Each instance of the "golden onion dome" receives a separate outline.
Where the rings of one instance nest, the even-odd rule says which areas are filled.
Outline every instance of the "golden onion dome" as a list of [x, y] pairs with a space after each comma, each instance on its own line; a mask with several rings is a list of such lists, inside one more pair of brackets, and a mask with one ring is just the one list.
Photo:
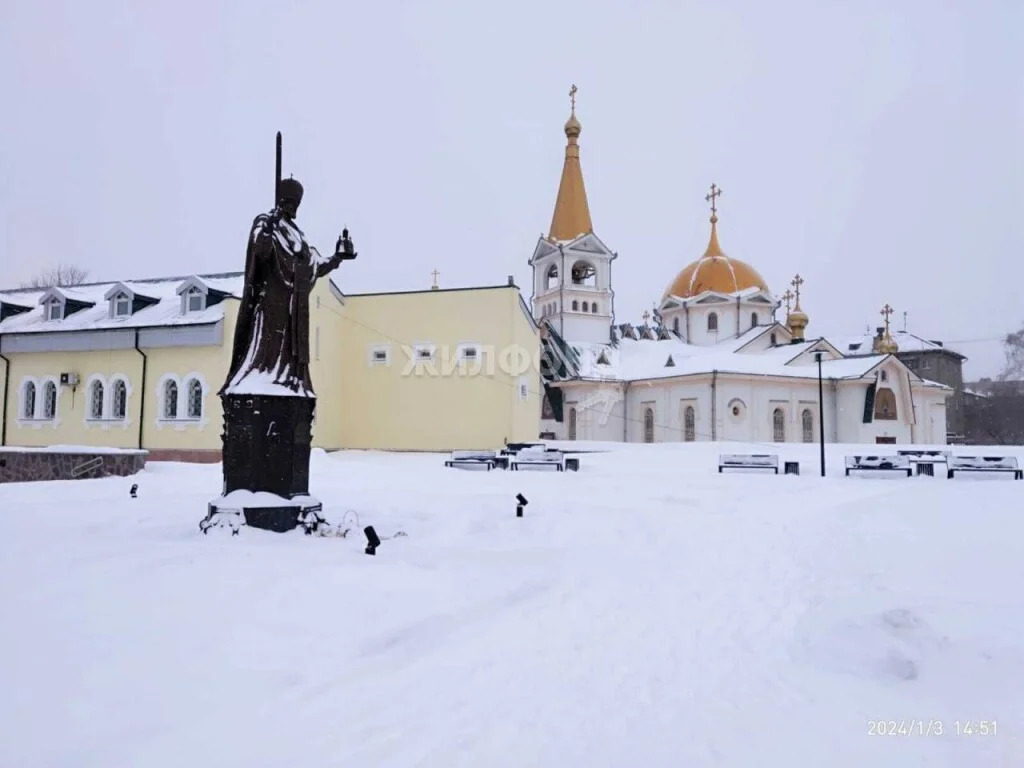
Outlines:
[[711, 232], [708, 246], [703, 256], [685, 267], [674, 279], [666, 290], [665, 297], [672, 296], [687, 298], [698, 295], [706, 291], [733, 293], [756, 287], [762, 290], [768, 290], [767, 284], [761, 275], [752, 266], [738, 259], [730, 258], [721, 250], [717, 235], [717, 216], [711, 215]]

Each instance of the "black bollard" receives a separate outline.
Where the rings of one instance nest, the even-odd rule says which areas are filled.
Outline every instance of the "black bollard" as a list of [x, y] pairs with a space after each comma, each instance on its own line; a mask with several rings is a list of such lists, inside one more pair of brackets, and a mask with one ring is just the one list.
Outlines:
[[516, 517], [523, 518], [524, 507], [528, 504], [528, 500], [520, 493], [516, 497], [517, 502], [516, 513]]
[[365, 550], [365, 554], [370, 555], [375, 555], [377, 546], [379, 546], [381, 542], [374, 529], [372, 526], [368, 526], [364, 529], [364, 533], [367, 539], [368, 544]]

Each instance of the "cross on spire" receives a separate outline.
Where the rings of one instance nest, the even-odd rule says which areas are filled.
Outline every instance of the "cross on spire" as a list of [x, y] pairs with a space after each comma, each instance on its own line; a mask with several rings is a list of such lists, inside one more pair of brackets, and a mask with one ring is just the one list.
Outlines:
[[805, 281], [798, 273], [791, 282], [791, 284], [795, 290], [795, 307], [798, 311], [800, 308], [800, 288]]
[[576, 85], [573, 83], [569, 92], [570, 97], [571, 101], [571, 111], [574, 116], [575, 110], [575, 96], [578, 90]]
[[791, 309], [791, 303], [794, 297], [793, 291], [787, 289], [785, 293], [781, 297], [786, 307], [787, 317], [790, 313]]
[[649, 311], [645, 310], [643, 314], [642, 313], [642, 318], [644, 321], [645, 326], [646, 326], [651, 316]]
[[889, 328], [890, 322], [889, 317], [894, 311], [887, 302], [886, 304], [882, 309], [880, 313], [883, 316], [885, 324], [885, 331], [887, 338], [890, 334]]
[[439, 271], [435, 269], [431, 273], [433, 280], [432, 288], [436, 289], [439, 287], [438, 282], [439, 275]]
[[717, 211], [716, 202], [716, 198], [722, 194], [722, 190], [716, 186], [716, 184], [712, 183], [709, 194], [705, 196], [705, 200], [710, 202], [711, 208], [712, 216], [716, 218]]

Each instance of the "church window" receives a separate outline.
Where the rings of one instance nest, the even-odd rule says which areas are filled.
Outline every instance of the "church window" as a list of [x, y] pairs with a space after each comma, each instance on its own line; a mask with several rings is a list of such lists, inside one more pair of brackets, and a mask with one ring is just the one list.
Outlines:
[[888, 381], [888, 372], [885, 370], [881, 370], [880, 373], [880, 379], [883, 383]]
[[579, 309], [579, 303], [577, 300], [573, 300], [572, 303], [572, 310], [574, 311], [578, 311]]
[[897, 407], [895, 395], [892, 389], [886, 387], [882, 387], [877, 390], [875, 397], [874, 419], [879, 420], [897, 420]]
[[557, 265], [552, 264], [548, 269], [546, 273], [546, 289], [552, 289], [558, 287], [558, 269]]
[[691, 406], [686, 406], [684, 413], [684, 440], [687, 442], [691, 442], [695, 441], [695, 409]]
[[814, 441], [814, 424], [813, 415], [810, 409], [803, 409], [801, 420], [802, 422], [802, 432], [803, 442], [810, 443]]
[[755, 328], [758, 324], [759, 318], [757, 313], [753, 312], [751, 315], [751, 326]]
[[31, 419], [35, 417], [36, 394], [36, 384], [31, 381], [24, 383], [22, 401], [22, 417], [26, 419]]
[[589, 306], [588, 302], [584, 301], [583, 303], [582, 301], [582, 312], [586, 313], [589, 312]]
[[785, 425], [784, 412], [780, 407], [773, 410], [773, 442], [785, 442]]
[[316, 326], [314, 334], [314, 359], [318, 361], [320, 360], [320, 327]]
[[203, 405], [203, 387], [201, 382], [195, 378], [191, 378], [187, 384], [187, 407], [186, 414], [188, 419], [199, 419], [202, 417]]
[[710, 332], [718, 330], [718, 317], [716, 312], [710, 312], [707, 318], [707, 330]]
[[191, 288], [186, 295], [186, 312], [198, 312], [205, 309], [206, 297], [204, 293], [199, 288]]
[[595, 315], [598, 311], [598, 306], [596, 302], [591, 303], [591, 313]]
[[52, 420], [56, 417], [57, 399], [57, 389], [56, 384], [52, 381], [47, 381], [43, 387], [43, 419]]
[[117, 420], [124, 420], [126, 417], [127, 395], [127, 387], [126, 382], [122, 379], [115, 379], [112, 385], [111, 408], [111, 418]]
[[89, 419], [98, 420], [103, 418], [104, 385], [102, 381], [98, 380], [91, 381], [89, 389]]
[[673, 330], [676, 334], [680, 334], [680, 328], [679, 317], [675, 317], [673, 320]]
[[652, 408], [648, 407], [644, 409], [643, 421], [644, 419], [644, 443], [654, 443], [654, 412]]
[[178, 412], [178, 386], [176, 381], [172, 379], [165, 380], [163, 388], [163, 418], [170, 420], [176, 419]]
[[770, 335], [770, 342], [771, 346], [776, 346], [777, 344], [777, 334], [773, 332]]
[[116, 317], [123, 317], [131, 315], [131, 298], [125, 294], [121, 293], [116, 296], [113, 301], [113, 315]]
[[50, 321], [61, 320], [63, 317], [63, 305], [59, 299], [51, 299], [46, 306], [46, 319]]
[[568, 419], [569, 423], [568, 428], [568, 440], [577, 440], [577, 412], [575, 406], [569, 409]]
[[578, 261], [572, 266], [571, 273], [572, 284], [579, 286], [596, 287], [596, 270], [590, 263], [583, 261]]

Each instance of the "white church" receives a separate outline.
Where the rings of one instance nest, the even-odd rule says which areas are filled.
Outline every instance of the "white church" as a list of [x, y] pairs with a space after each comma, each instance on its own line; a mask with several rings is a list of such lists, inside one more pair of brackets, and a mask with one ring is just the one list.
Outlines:
[[[790, 289], [778, 298], [755, 268], [725, 254], [719, 244], [715, 184], [706, 198], [711, 204], [710, 235], [706, 251], [669, 281], [653, 318], [645, 313], [643, 324], [616, 323], [611, 264], [618, 256], [594, 233], [580, 163], [578, 139], [582, 128], [573, 111], [565, 127], [568, 144], [549, 235], [541, 237], [529, 262], [533, 270], [532, 310], [541, 328], [544, 351], [541, 368], [544, 390], [541, 434], [558, 439], [639, 442], [698, 441], [811, 442], [819, 441], [819, 399], [823, 405], [826, 442], [944, 444], [946, 440], [946, 399], [953, 393], [949, 387], [923, 379], [898, 360], [888, 328], [888, 311], [881, 355], [851, 358], [824, 338], [804, 338], [808, 317], [799, 304], [802, 280], [797, 274]], [[785, 322], [775, 319], [785, 301]]]

